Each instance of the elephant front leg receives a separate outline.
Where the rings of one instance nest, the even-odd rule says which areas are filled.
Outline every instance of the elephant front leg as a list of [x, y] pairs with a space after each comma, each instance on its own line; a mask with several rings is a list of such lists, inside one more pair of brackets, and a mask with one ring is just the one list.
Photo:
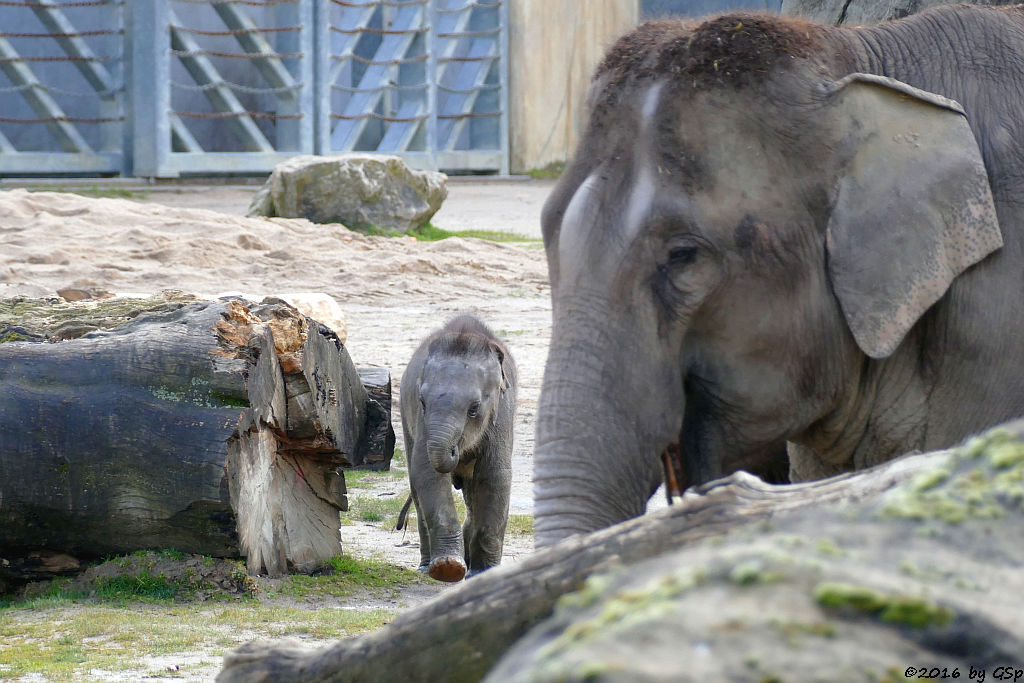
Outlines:
[[414, 488], [421, 548], [421, 569], [437, 581], [456, 582], [462, 580], [466, 573], [463, 536], [452, 494], [451, 476], [447, 474], [440, 474], [434, 471], [425, 457], [419, 457], [410, 462], [410, 477]]
[[468, 482], [464, 491], [467, 507], [467, 516], [464, 532], [465, 555], [470, 577], [501, 563], [504, 537], [507, 525], [511, 482], [511, 469], [506, 467], [481, 468], [478, 464], [476, 475]]

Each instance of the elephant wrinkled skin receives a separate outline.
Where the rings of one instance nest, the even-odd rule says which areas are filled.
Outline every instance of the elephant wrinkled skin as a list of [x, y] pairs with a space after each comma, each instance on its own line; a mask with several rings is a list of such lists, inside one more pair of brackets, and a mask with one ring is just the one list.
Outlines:
[[[416, 506], [421, 554], [420, 570], [439, 580], [453, 582], [478, 572], [500, 564], [510, 498], [514, 416], [516, 404], [517, 376], [514, 362], [506, 347], [484, 324], [472, 316], [462, 314], [428, 337], [415, 351], [401, 380], [401, 412], [412, 498]], [[467, 508], [466, 524], [460, 527], [452, 493], [452, 488], [461, 489]]]
[[659, 481], [659, 454], [678, 445], [687, 486], [743, 469], [762, 474], [777, 471], [788, 450], [789, 478], [803, 480], [868, 466], [913, 450], [942, 448], [990, 425], [1024, 414], [1024, 276], [1022, 220], [1024, 216], [1024, 70], [1024, 10], [948, 6], [871, 28], [833, 28], [775, 16], [732, 14], [693, 23], [662, 21], [644, 25], [615, 44], [599, 68], [589, 97], [590, 120], [578, 152], [545, 205], [542, 221], [552, 286], [553, 333], [538, 412], [534, 481], [537, 542], [542, 545], [642, 514]]

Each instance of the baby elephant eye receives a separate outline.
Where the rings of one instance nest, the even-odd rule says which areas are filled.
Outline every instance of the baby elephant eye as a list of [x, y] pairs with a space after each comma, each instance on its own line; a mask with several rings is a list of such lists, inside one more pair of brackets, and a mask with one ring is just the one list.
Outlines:
[[479, 404], [475, 403], [470, 406], [467, 414], [469, 418], [474, 419], [479, 416]]

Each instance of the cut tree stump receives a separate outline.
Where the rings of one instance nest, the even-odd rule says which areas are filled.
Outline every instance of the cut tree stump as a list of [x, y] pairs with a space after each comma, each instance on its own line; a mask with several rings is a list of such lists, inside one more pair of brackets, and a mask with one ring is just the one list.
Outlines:
[[332, 331], [277, 299], [254, 305], [239, 299], [189, 302], [189, 296], [79, 304], [18, 300], [0, 301], [0, 339], [29, 339], [0, 344], [0, 577], [16, 582], [72, 569], [74, 561], [150, 548], [168, 548], [223, 557], [245, 557], [250, 573], [280, 575], [289, 570], [311, 571], [340, 552], [339, 511], [348, 509], [343, 468], [389, 463], [395, 439], [390, 425], [389, 376], [385, 369], [363, 370], [373, 379], [371, 400], [348, 353]]
[[[877, 663], [955, 662], [966, 671], [966, 661], [1007, 664], [1024, 648], [1024, 578], [1018, 568], [1023, 560], [1024, 420], [994, 431], [960, 449], [908, 456], [866, 471], [803, 484], [774, 486], [742, 472], [691, 491], [669, 508], [542, 549], [517, 563], [492, 569], [402, 615], [378, 631], [312, 651], [292, 643], [250, 643], [227, 656], [218, 683], [395, 681], [489, 681], [768, 680], [780, 673], [846, 671], [844, 651], [859, 654], [851, 665], [867, 673]], [[796, 640], [805, 641], [797, 667], [786, 668], [786, 659], [795, 656]], [[747, 669], [755, 650], [757, 669]]]

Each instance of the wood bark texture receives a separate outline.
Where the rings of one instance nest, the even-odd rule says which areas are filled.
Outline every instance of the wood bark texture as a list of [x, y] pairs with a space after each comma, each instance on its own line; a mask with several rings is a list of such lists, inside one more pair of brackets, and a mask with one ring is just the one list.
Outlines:
[[0, 575], [16, 580], [71, 570], [74, 561], [157, 547], [227, 557], [246, 556], [249, 572], [279, 575], [289, 570], [309, 571], [340, 552], [338, 512], [347, 508], [343, 468], [388, 461], [391, 453], [380, 439], [390, 430], [390, 409], [381, 396], [371, 402], [343, 345], [330, 330], [276, 299], [256, 305], [239, 300], [151, 303], [156, 310], [131, 310], [131, 321], [103, 330], [111, 323], [110, 306], [86, 303], [58, 328], [92, 331], [74, 339], [34, 325], [28, 320], [5, 327], [9, 338], [60, 342], [16, 341], [0, 344], [0, 559]]
[[436, 681], [479, 681], [508, 648], [530, 629], [552, 614], [555, 603], [564, 594], [579, 590], [590, 575], [643, 561], [758, 522], [810, 509], [833, 508], [874, 499], [949, 455], [943, 452], [897, 460], [867, 471], [804, 484], [773, 486], [742, 472], [692, 491], [669, 508], [584, 536], [575, 536], [549, 548], [542, 549], [518, 563], [492, 569], [428, 603], [403, 614], [379, 631], [312, 651], [287, 643], [251, 643], [228, 655], [218, 679], [220, 683], [364, 681], [371, 680]]

